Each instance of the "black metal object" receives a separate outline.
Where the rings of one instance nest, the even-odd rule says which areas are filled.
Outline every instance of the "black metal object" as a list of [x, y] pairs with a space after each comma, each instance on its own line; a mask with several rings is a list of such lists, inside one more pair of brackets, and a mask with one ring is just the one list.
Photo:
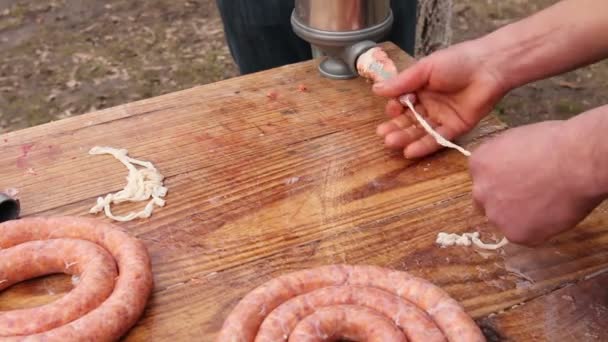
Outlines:
[[0, 222], [4, 222], [9, 220], [13, 220], [19, 218], [20, 210], [20, 205], [19, 200], [13, 198], [4, 193], [0, 193]]

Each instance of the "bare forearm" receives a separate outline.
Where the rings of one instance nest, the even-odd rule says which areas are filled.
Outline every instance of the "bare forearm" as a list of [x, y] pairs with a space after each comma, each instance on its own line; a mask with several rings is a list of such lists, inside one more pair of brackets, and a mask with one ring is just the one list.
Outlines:
[[580, 181], [580, 186], [584, 187], [590, 196], [603, 199], [608, 197], [608, 141], [606, 138], [606, 132], [608, 132], [608, 104], [591, 110], [574, 117], [564, 122], [563, 141], [567, 147], [569, 159], [564, 161], [563, 166], [570, 169], [569, 173]]
[[482, 47], [485, 62], [488, 68], [495, 71], [498, 77], [502, 80], [507, 91], [530, 82], [549, 77], [594, 63], [608, 56], [608, 40], [605, 36], [608, 32], [608, 0], [565, 0], [522, 20], [508, 25], [477, 40], [477, 45]]

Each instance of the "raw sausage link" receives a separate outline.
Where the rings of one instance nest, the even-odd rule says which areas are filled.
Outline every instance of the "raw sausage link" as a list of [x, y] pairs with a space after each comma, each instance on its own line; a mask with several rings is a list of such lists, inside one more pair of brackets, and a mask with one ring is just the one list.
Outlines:
[[422, 310], [410, 302], [389, 292], [371, 287], [353, 286], [330, 286], [291, 298], [275, 309], [264, 319], [256, 337], [256, 341], [277, 341], [282, 339], [294, 329], [300, 318], [311, 314], [319, 308], [337, 305], [355, 305], [359, 307], [367, 307], [379, 313], [393, 321], [396, 326], [400, 328], [409, 340], [434, 342], [445, 341], [443, 334], [428, 315]]
[[77, 217], [58, 217], [56, 218], [25, 218], [0, 224], [0, 248], [5, 249], [30, 241], [56, 239], [72, 239], [85, 240], [98, 245], [108, 251], [116, 262], [119, 276], [115, 279], [113, 291], [100, 305], [82, 316], [66, 324], [44, 332], [25, 336], [0, 337], [1, 342], [16, 341], [116, 341], [133, 327], [142, 314], [152, 290], [153, 284], [150, 259], [146, 249], [142, 242], [128, 235], [115, 226], [90, 219]]
[[118, 274], [114, 260], [110, 254], [102, 248], [87, 241], [71, 239], [54, 239], [46, 241], [34, 241], [25, 243], [0, 251], [0, 280], [4, 280], [0, 286], [0, 290], [22, 281], [50, 274], [61, 273], [79, 276], [80, 281], [74, 289], [61, 298], [49, 304], [29, 309], [16, 310], [0, 312], [0, 336], [28, 335], [46, 331], [68, 323], [100, 305], [112, 292], [114, 285], [114, 280]]
[[[300, 300], [296, 298], [326, 287], [364, 287], [387, 292], [402, 299], [406, 303], [410, 303], [425, 313], [441, 331], [445, 340], [452, 341], [486, 341], [479, 328], [463, 309], [461, 305], [440, 288], [423, 279], [412, 276], [408, 273], [374, 266], [354, 265], [330, 265], [303, 270], [280, 276], [265, 283], [253, 290], [240, 301], [226, 319], [222, 328], [217, 337], [217, 342], [262, 342], [267, 338], [256, 340], [261, 327], [272, 325], [279, 326], [284, 337], [291, 333], [287, 327], [292, 327], [294, 323], [289, 315], [279, 321], [274, 312], [293, 312], [291, 306], [296, 305], [312, 306], [313, 302], [306, 303], [307, 296]], [[429, 341], [436, 337], [433, 326], [423, 319], [424, 315], [412, 315], [407, 322], [401, 319], [395, 324], [400, 327], [409, 326], [402, 331], [413, 341]], [[352, 299], [351, 304], [374, 310], [380, 314], [392, 310], [379, 299], [378, 303], [370, 305], [362, 304], [370, 299]], [[325, 303], [336, 304], [342, 301], [333, 299], [325, 299]], [[428, 337], [416, 337], [423, 333], [418, 330], [428, 331]], [[350, 291], [353, 296], [357, 295], [357, 289]], [[265, 322], [269, 314], [272, 322]], [[383, 309], [378, 309], [375, 305], [382, 305]], [[395, 317], [388, 317], [391, 321], [395, 321]], [[289, 307], [284, 309], [283, 304]], [[308, 298], [315, 297], [311, 294]]]
[[306, 317], [297, 324], [289, 338], [289, 342], [311, 342], [338, 341], [344, 339], [351, 341], [382, 342], [407, 342], [405, 335], [388, 319], [372, 310], [364, 307], [352, 306], [331, 306], [319, 309], [309, 316]]

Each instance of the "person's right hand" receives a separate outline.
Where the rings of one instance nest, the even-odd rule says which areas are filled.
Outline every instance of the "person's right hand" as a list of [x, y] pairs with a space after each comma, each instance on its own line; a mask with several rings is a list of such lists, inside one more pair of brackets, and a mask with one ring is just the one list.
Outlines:
[[416, 119], [396, 98], [402, 95], [415, 93], [416, 97], [415, 108], [439, 134], [448, 140], [452, 140], [469, 131], [478, 123], [509, 90], [498, 71], [487, 66], [485, 60], [487, 55], [478, 41], [469, 41], [441, 50], [421, 59], [392, 79], [374, 85], [373, 90], [376, 95], [390, 97], [385, 111], [392, 119], [378, 126], [377, 133], [384, 138], [385, 143], [388, 147], [403, 149], [405, 158], [416, 158], [423, 157], [438, 150], [442, 147], [418, 125]]

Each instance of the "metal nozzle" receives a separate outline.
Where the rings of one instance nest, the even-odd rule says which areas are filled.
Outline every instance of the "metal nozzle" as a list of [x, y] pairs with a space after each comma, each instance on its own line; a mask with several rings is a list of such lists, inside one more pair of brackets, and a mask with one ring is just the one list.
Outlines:
[[394, 20], [389, 0], [355, 0], [349, 1], [303, 0], [297, 0], [291, 19], [292, 27], [296, 35], [311, 44], [314, 57], [325, 56], [319, 66], [319, 72], [325, 77], [332, 79], [350, 79], [358, 76], [355, 63], [358, 56], [386, 36], [390, 30]]

